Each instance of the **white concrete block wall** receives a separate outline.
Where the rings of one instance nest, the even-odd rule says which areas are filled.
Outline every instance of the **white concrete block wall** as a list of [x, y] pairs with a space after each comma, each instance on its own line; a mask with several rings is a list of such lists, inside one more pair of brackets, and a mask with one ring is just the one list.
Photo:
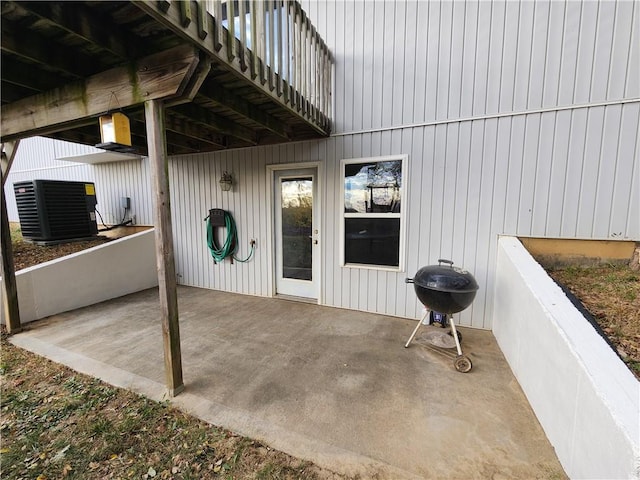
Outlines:
[[555, 283], [515, 237], [499, 237], [498, 246], [493, 331], [502, 350], [566, 471], [571, 478], [624, 479], [640, 479], [640, 383]]
[[[58, 259], [18, 271], [16, 275], [21, 320], [23, 324], [52, 315], [104, 301], [158, 285], [156, 264], [154, 231], [151, 229]], [[1, 322], [5, 324], [5, 319], [1, 317]]]

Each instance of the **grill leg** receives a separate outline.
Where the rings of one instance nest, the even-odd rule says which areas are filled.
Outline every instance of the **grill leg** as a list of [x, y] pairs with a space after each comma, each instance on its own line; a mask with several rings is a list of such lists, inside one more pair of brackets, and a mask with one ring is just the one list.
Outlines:
[[424, 315], [420, 321], [419, 321], [405, 345], [406, 349], [414, 338], [418, 330], [430, 312], [429, 310], [426, 310]]
[[460, 356], [462, 355], [462, 351], [460, 343], [458, 337], [455, 325], [453, 320], [453, 316], [449, 315], [448, 317], [453, 337], [455, 341], [458, 355]]

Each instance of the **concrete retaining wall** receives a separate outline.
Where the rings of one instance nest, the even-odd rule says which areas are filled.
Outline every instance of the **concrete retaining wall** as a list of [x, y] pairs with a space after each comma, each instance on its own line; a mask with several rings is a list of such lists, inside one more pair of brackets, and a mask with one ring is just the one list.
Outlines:
[[571, 478], [636, 479], [640, 476], [640, 383], [537, 262], [531, 256], [516, 237], [500, 237], [498, 246], [493, 333], [566, 471]]
[[[23, 324], [55, 314], [104, 301], [158, 285], [156, 264], [154, 231], [153, 229], [129, 236], [58, 259], [18, 271], [16, 275], [21, 320]], [[0, 319], [5, 324], [5, 318]]]

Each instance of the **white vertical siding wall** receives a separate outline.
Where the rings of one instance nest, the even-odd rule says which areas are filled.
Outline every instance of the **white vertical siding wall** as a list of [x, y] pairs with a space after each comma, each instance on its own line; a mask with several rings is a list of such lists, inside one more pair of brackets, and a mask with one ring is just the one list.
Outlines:
[[[490, 329], [497, 241], [497, 234], [575, 238], [640, 238], [640, 219], [631, 198], [639, 198], [636, 149], [640, 103], [627, 105], [535, 114], [341, 136], [326, 140], [176, 158], [171, 162], [172, 198], [177, 269], [184, 284], [257, 295], [271, 295], [272, 287], [267, 264], [269, 254], [266, 164], [321, 161], [323, 165], [321, 183], [323, 201], [321, 242], [323, 263], [322, 302], [327, 305], [416, 318], [421, 314], [415, 295], [403, 281], [420, 267], [445, 257], [472, 271], [482, 286], [471, 308], [461, 314], [460, 323]], [[408, 153], [408, 259], [405, 272], [397, 273], [338, 266], [340, 159], [392, 153]], [[259, 240], [254, 261], [214, 266], [206, 248], [204, 218], [213, 207], [228, 209], [239, 224], [240, 256], [246, 255], [250, 238]], [[594, 176], [566, 174], [572, 168], [579, 170], [589, 168], [612, 172], [606, 196], [600, 188], [581, 189], [582, 183]], [[603, 119], [598, 150], [570, 149], [570, 143], [585, 145], [592, 133], [586, 126], [586, 116]], [[237, 182], [232, 192], [221, 192], [217, 183], [224, 169], [232, 173]], [[579, 205], [590, 205], [591, 216], [579, 223]], [[600, 223], [593, 218], [597, 212], [615, 212]], [[573, 135], [552, 134], [559, 125]], [[621, 126], [616, 135], [607, 135], [607, 129]]]
[[426, 122], [456, 120], [469, 117], [639, 98], [640, 94], [640, 4], [631, 0], [609, 1], [486, 1], [482, 2], [392, 1], [363, 2], [358, 0], [328, 1], [305, 0], [301, 3], [329, 45], [335, 58], [335, 78], [333, 131], [340, 134]]
[[[335, 56], [334, 131], [331, 139], [173, 158], [170, 163], [171, 191], [177, 270], [184, 284], [257, 295], [270, 295], [273, 288], [269, 263], [267, 164], [315, 161], [322, 162], [322, 302], [328, 305], [417, 318], [421, 308], [404, 278], [444, 256], [473, 272], [481, 287], [473, 305], [459, 316], [462, 324], [491, 329], [497, 234], [575, 238], [620, 238], [640, 240], [640, 131], [640, 4], [632, 1], [500, 2], [308, 1], [302, 4]], [[408, 196], [407, 263], [402, 273], [338, 267], [340, 167], [341, 159], [408, 153]], [[119, 196], [130, 196], [138, 224], [152, 222], [147, 164], [145, 160], [92, 167], [99, 199], [114, 216], [119, 211]], [[231, 211], [238, 224], [242, 257], [247, 253], [249, 238], [257, 239], [257, 252], [252, 262], [214, 265], [206, 249], [204, 217], [213, 206]], [[232, 192], [221, 192], [217, 182], [225, 169], [237, 180]]]

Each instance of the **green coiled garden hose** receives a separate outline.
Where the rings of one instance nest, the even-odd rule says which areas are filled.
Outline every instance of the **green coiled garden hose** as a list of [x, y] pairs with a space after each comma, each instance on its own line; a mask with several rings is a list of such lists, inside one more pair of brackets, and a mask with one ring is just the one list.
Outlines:
[[227, 233], [226, 238], [222, 247], [218, 246], [215, 239], [214, 228], [211, 224], [209, 215], [206, 219], [207, 225], [207, 244], [211, 255], [216, 262], [222, 262], [226, 257], [231, 257], [237, 261], [243, 263], [248, 262], [253, 256], [255, 249], [255, 244], [252, 240], [250, 253], [246, 259], [240, 259], [235, 256], [238, 248], [238, 241], [236, 224], [232, 216], [229, 212], [225, 211], [224, 214], [225, 226]]

